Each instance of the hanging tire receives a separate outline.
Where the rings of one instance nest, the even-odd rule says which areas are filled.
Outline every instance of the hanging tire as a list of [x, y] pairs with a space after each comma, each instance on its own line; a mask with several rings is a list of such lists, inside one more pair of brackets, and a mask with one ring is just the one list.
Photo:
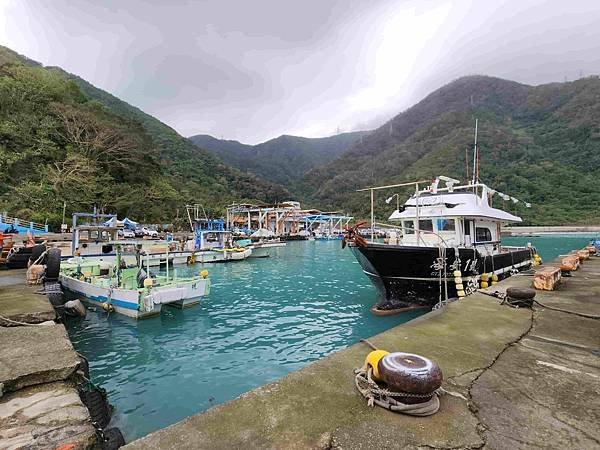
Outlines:
[[110, 428], [103, 431], [104, 437], [104, 442], [101, 443], [101, 450], [116, 450], [121, 447], [125, 445], [125, 440], [120, 430], [116, 428]]
[[80, 391], [80, 397], [82, 401], [88, 409], [92, 422], [97, 424], [101, 428], [105, 428], [111, 420], [112, 408], [108, 402], [106, 391], [101, 388], [96, 388], [92, 390], [86, 390], [84, 389]]
[[46, 270], [45, 277], [46, 281], [54, 281], [58, 280], [60, 271], [61, 255], [60, 249], [49, 249], [46, 258]]
[[[32, 264], [35, 263], [46, 250], [46, 246], [43, 244], [36, 244], [32, 249], [31, 254], [29, 258], [29, 262]], [[44, 264], [44, 259], [46, 258], [44, 258], [37, 264]]]
[[90, 377], [90, 371], [89, 362], [86, 357], [80, 354], [78, 354], [78, 355], [80, 362], [78, 368], [78, 370], [82, 372], [84, 377], [88, 379], [89, 381]]

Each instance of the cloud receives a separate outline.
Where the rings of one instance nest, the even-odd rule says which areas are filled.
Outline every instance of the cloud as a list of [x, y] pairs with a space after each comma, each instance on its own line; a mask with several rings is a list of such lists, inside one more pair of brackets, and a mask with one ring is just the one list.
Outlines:
[[184, 135], [203, 133], [254, 143], [282, 134], [328, 135], [336, 132], [378, 126], [437, 88], [459, 76], [477, 73], [494, 75], [532, 84], [569, 79], [600, 72], [600, 8], [596, 1], [499, 0], [482, 2], [463, 0], [382, 0], [374, 3], [357, 0], [307, 0], [300, 2], [271, 0], [237, 1], [130, 0], [126, 1], [6, 0], [0, 3], [0, 43], [45, 64], [61, 66], [168, 123]]

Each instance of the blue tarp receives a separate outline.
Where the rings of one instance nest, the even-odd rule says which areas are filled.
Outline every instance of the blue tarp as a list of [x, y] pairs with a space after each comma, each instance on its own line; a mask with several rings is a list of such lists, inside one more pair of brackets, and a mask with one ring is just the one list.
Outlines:
[[133, 221], [126, 217], [123, 220], [124, 227], [133, 230], [135, 230], [138, 224], [137, 222]]

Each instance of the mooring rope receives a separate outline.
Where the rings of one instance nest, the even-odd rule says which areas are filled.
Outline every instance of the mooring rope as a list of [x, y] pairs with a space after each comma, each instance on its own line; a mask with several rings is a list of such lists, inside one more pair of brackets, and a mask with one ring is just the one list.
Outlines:
[[[4, 316], [0, 315], [0, 321], [5, 321], [12, 324], [22, 326], [48, 326], [47, 324], [43, 323], [30, 323], [22, 322], [10, 319]], [[45, 322], [49, 322], [51, 321], [47, 321]]]
[[534, 298], [525, 300], [521, 299], [512, 299], [507, 296], [507, 294], [497, 291], [491, 292], [479, 291], [480, 293], [497, 298], [501, 300], [500, 304], [506, 304], [512, 307], [518, 307], [523, 306], [531, 308], [534, 303], [543, 308], [555, 311], [579, 316], [596, 320], [600, 319], [600, 315], [588, 314], [551, 306], [542, 303]]
[[[355, 384], [358, 390], [367, 399], [369, 407], [376, 405], [389, 410], [415, 416], [428, 416], [436, 413], [440, 406], [438, 390], [430, 394], [419, 394], [396, 392], [380, 387], [372, 378], [372, 368], [369, 367], [366, 371], [364, 368], [356, 369]], [[393, 397], [408, 397], [425, 398], [430, 397], [430, 399], [424, 402], [412, 404], [406, 404]]]

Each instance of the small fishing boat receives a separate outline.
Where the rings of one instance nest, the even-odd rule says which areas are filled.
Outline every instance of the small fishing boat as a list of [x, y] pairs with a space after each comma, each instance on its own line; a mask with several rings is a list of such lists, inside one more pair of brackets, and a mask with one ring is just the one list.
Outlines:
[[28, 232], [26, 240], [19, 242], [16, 238], [20, 235], [16, 234], [4, 234], [0, 231], [0, 265], [10, 269], [27, 268], [29, 262], [32, 257], [38, 257], [40, 252], [35, 253], [33, 250], [36, 246], [41, 246], [41, 241], [39, 239], [35, 241], [32, 233]]
[[189, 256], [186, 261], [190, 264], [195, 263], [206, 263], [236, 261], [244, 260], [252, 255], [252, 247], [246, 247], [236, 246], [233, 242], [232, 232], [225, 230], [224, 220], [218, 219], [199, 218], [189, 219], [194, 233], [194, 239], [186, 242], [186, 249]]
[[144, 257], [139, 250], [136, 256], [138, 264], [132, 267], [126, 265], [122, 252], [123, 242], [113, 242], [112, 244], [116, 250], [116, 259], [114, 265], [107, 261], [77, 257], [61, 263], [60, 274], [60, 281], [64, 289], [72, 295], [81, 296], [83, 301], [102, 308], [109, 312], [113, 311], [136, 319], [140, 319], [160, 314], [163, 305], [185, 308], [199, 303], [202, 297], [209, 295], [211, 283], [206, 270], [201, 271], [199, 276], [188, 278], [179, 278], [176, 269], [170, 271], [166, 266], [166, 274], [161, 276], [151, 274], [147, 257], [144, 265]]
[[[430, 308], [439, 303], [444, 304], [450, 298], [461, 297], [476, 290], [479, 286], [485, 287], [534, 265], [535, 247], [507, 247], [501, 245], [500, 236], [501, 225], [510, 222], [521, 222], [521, 218], [490, 205], [492, 198], [495, 194], [516, 204], [519, 200], [494, 190], [475, 180], [465, 185], [454, 179], [441, 176], [425, 189], [419, 189], [426, 181], [387, 186], [368, 188], [371, 193], [371, 230], [376, 226], [388, 227], [389, 233], [385, 242], [377, 242], [372, 237], [369, 241], [358, 233], [358, 227], [348, 229], [345, 240], [365, 273], [382, 294], [382, 300], [376, 307], [376, 311], [385, 311], [418, 308]], [[373, 199], [375, 190], [407, 186], [415, 186], [415, 194], [391, 214], [388, 220], [401, 225], [374, 224]], [[445, 181], [447, 187], [439, 187], [440, 181]]]
[[285, 247], [286, 243], [281, 241], [278, 239], [271, 239], [267, 240], [261, 239], [255, 242], [250, 239], [241, 239], [234, 242], [236, 245], [242, 248], [248, 248], [252, 249], [252, 254], [248, 257], [253, 258], [261, 258], [270, 257], [272, 252], [272, 248]]

